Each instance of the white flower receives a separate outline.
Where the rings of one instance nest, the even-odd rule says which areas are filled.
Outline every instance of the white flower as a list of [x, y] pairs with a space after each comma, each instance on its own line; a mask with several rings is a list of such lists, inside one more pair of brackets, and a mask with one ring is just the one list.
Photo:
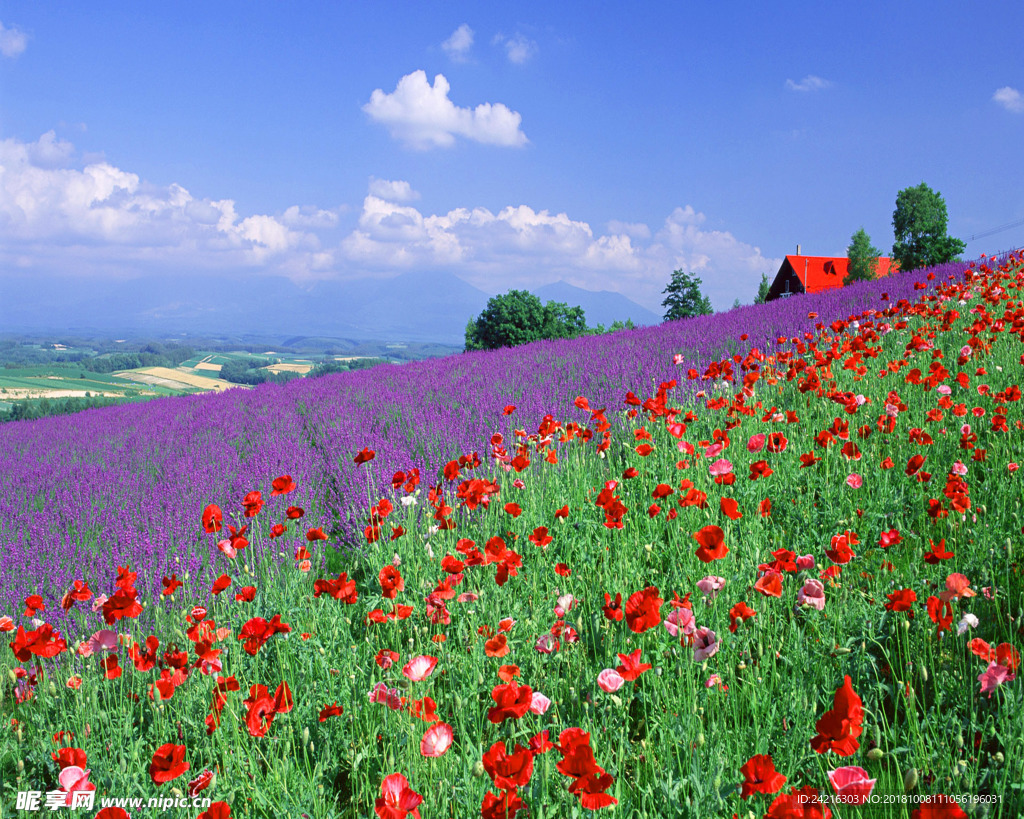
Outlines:
[[964, 614], [957, 627], [957, 635], [961, 635], [966, 632], [969, 628], [976, 628], [979, 624], [978, 618], [969, 612]]

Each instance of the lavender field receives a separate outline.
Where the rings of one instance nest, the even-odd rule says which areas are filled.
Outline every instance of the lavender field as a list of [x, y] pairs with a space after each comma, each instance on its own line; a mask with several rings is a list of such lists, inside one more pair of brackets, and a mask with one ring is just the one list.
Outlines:
[[[421, 469], [425, 486], [435, 481], [429, 469], [463, 453], [484, 450], [492, 433], [536, 427], [545, 414], [566, 418], [577, 395], [589, 395], [592, 406], [621, 411], [626, 391], [650, 395], [657, 384], [674, 378], [687, 390], [685, 371], [754, 347], [770, 354], [778, 342], [865, 310], [920, 296], [913, 284], [926, 278], [918, 271], [825, 293], [735, 309], [730, 312], [603, 336], [537, 343], [525, 347], [451, 357], [217, 395], [155, 400], [145, 404], [93, 410], [72, 416], [8, 424], [0, 428], [0, 613], [15, 614], [26, 594], [40, 594], [59, 628], [61, 596], [86, 565], [90, 579], [111, 577], [124, 564], [139, 572], [139, 591], [160, 591], [162, 577], [176, 573], [210, 586], [214, 547], [200, 536], [199, 518], [204, 505], [258, 489], [269, 495], [270, 481], [281, 473], [293, 475], [302, 493], [292, 501], [306, 509], [308, 525], [333, 530], [335, 543], [362, 528], [370, 499], [398, 470]], [[352, 456], [365, 446], [377, 452], [372, 470], [358, 470]], [[930, 270], [936, 283], [962, 271], [967, 264], [954, 263]], [[348, 542], [357, 549], [362, 536], [348, 536]], [[224, 511], [241, 517], [241, 507]]]

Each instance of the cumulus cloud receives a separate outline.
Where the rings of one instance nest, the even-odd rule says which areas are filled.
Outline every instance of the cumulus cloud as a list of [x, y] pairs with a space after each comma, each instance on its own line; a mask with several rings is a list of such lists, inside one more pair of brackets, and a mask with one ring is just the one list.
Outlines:
[[370, 101], [362, 107], [371, 119], [386, 126], [393, 137], [416, 149], [452, 146], [457, 136], [482, 143], [508, 147], [520, 147], [529, 141], [521, 129], [521, 115], [502, 104], [482, 103], [473, 109], [456, 106], [449, 98], [450, 85], [444, 75], [437, 74], [431, 86], [424, 71], [418, 70], [401, 78], [393, 92], [387, 93], [380, 89], [373, 90]]
[[690, 206], [675, 209], [655, 233], [643, 223], [610, 223], [609, 232], [598, 236], [587, 222], [523, 205], [506, 207], [496, 213], [484, 208], [459, 208], [439, 215], [426, 215], [412, 207], [371, 196], [366, 197], [357, 227], [341, 242], [340, 257], [350, 265], [378, 272], [417, 269], [444, 269], [491, 293], [512, 287], [535, 288], [561, 279], [587, 289], [617, 291], [658, 312], [661, 293], [673, 270], [681, 267], [702, 276], [704, 287], [717, 308], [729, 307], [737, 292], [755, 292], [761, 273], [777, 270], [780, 260], [766, 258], [758, 248], [738, 240], [729, 232], [705, 229], [705, 216]]
[[674, 209], [660, 225], [611, 220], [602, 230], [568, 214], [519, 204], [501, 208], [461, 207], [433, 215], [409, 204], [418, 195], [405, 180], [373, 179], [360, 209], [342, 224], [343, 207], [290, 206], [278, 214], [240, 214], [233, 199], [197, 198], [180, 184], [157, 186], [106, 161], [81, 158], [71, 145], [49, 132], [33, 142], [0, 140], [0, 270], [31, 269], [98, 275], [172, 274], [178, 270], [205, 270], [211, 275], [245, 272], [288, 276], [292, 279], [386, 277], [410, 270], [450, 272], [492, 294], [513, 287], [531, 289], [560, 280], [588, 289], [617, 291], [659, 313], [663, 288], [677, 267], [697, 273], [716, 308], [728, 308], [738, 292], [752, 298], [761, 274], [776, 270], [780, 262], [726, 231], [709, 227], [707, 217], [690, 205]]
[[474, 33], [468, 24], [464, 23], [457, 28], [448, 39], [442, 43], [442, 48], [448, 55], [451, 60], [458, 62], [463, 62], [467, 60], [474, 41]]
[[0, 55], [9, 58], [15, 58], [25, 51], [27, 44], [27, 36], [16, 27], [6, 27], [0, 21]]
[[521, 65], [525, 63], [535, 55], [538, 49], [537, 43], [521, 34], [517, 34], [512, 37], [506, 37], [501, 34], [496, 34], [492, 41], [493, 44], [503, 46], [510, 62]]
[[785, 87], [789, 90], [799, 92], [808, 92], [824, 90], [832, 86], [832, 82], [814, 75], [808, 75], [798, 82], [791, 79], [786, 80]]
[[415, 200], [420, 198], [419, 192], [413, 190], [409, 182], [402, 180], [391, 180], [381, 179], [371, 176], [369, 183], [369, 193], [378, 198], [393, 202], [403, 202]]
[[1024, 97], [1017, 89], [1007, 86], [999, 89], [993, 94], [993, 100], [1011, 113], [1024, 113]]
[[155, 186], [105, 161], [74, 161], [74, 146], [49, 132], [30, 144], [14, 139], [0, 140], [0, 232], [5, 236], [6, 250], [0, 253], [0, 263], [12, 259], [53, 259], [59, 247], [69, 252], [64, 264], [84, 272], [103, 272], [126, 262], [179, 264], [185, 262], [209, 268], [267, 267], [286, 262], [288, 271], [301, 271], [304, 263], [311, 270], [322, 265], [318, 235], [298, 228], [333, 226], [337, 216], [316, 208], [289, 208], [281, 218], [257, 214], [239, 217], [232, 200], [196, 199], [182, 185]]

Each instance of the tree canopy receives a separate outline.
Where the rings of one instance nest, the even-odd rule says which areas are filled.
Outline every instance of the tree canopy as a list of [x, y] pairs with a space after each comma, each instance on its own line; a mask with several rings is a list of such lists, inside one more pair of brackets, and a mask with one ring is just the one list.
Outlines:
[[880, 251], [872, 245], [869, 236], [862, 227], [852, 235], [850, 244], [847, 249], [848, 261], [848, 271], [843, 280], [843, 286], [859, 281], [871, 280], [877, 277], [878, 263]]
[[465, 334], [465, 347], [466, 351], [493, 349], [516, 346], [538, 340], [558, 338], [573, 338], [588, 332], [584, 311], [581, 307], [571, 307], [564, 303], [550, 301], [543, 305], [537, 296], [527, 291], [511, 290], [506, 294], [492, 297], [478, 317], [469, 320]]
[[686, 273], [681, 268], [673, 272], [671, 281], [662, 292], [667, 295], [661, 305], [667, 309], [664, 318], [665, 322], [696, 316], [714, 313], [710, 300], [701, 290], [702, 280], [695, 275]]
[[771, 282], [767, 273], [763, 273], [761, 279], [756, 297], [755, 296], [754, 304], [762, 304], [766, 303], [767, 296], [770, 290]]
[[895, 240], [892, 252], [893, 260], [905, 271], [941, 264], [955, 259], [965, 248], [965, 242], [947, 235], [948, 216], [945, 201], [941, 195], [922, 182], [919, 186], [903, 189], [898, 193], [893, 218], [893, 224]]

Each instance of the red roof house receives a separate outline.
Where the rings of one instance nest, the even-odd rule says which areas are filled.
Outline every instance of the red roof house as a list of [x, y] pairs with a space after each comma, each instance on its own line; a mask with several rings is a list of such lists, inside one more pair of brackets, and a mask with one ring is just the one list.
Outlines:
[[[848, 270], [849, 260], [845, 257], [828, 257], [793, 255], [788, 255], [784, 259], [766, 297], [766, 302], [798, 293], [816, 293], [841, 287]], [[889, 275], [896, 267], [888, 257], [879, 257], [878, 262], [877, 275], [881, 277]]]

